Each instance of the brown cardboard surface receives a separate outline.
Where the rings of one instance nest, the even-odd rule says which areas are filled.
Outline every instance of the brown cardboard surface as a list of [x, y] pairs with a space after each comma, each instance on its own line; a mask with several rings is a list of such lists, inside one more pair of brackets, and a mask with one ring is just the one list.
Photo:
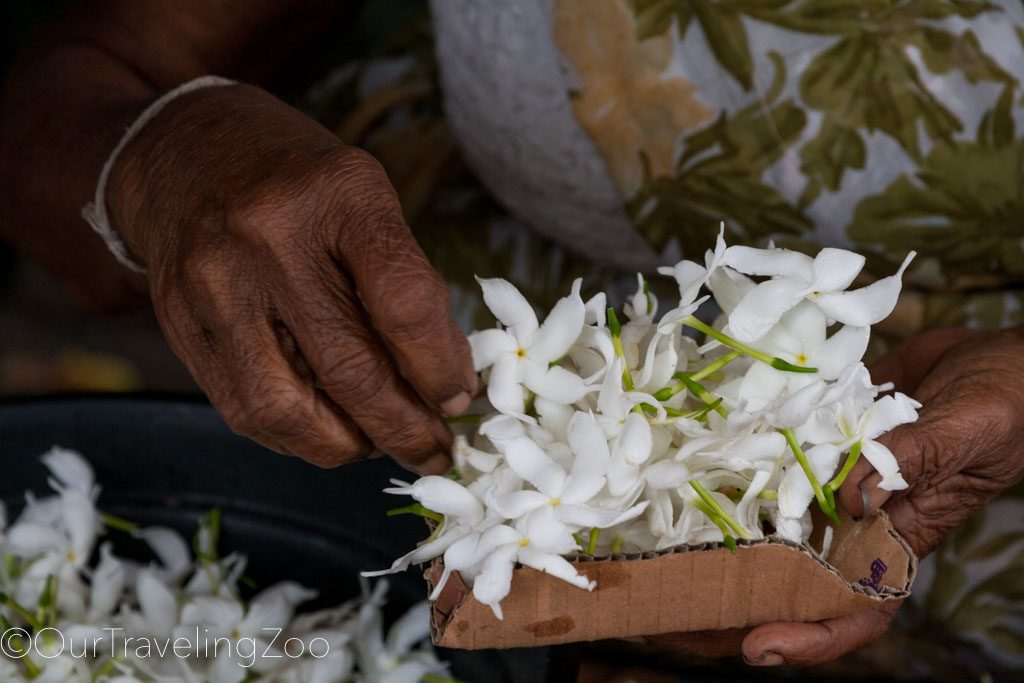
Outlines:
[[[698, 630], [742, 627], [777, 621], [814, 621], [835, 617], [892, 600], [903, 600], [908, 594], [916, 569], [916, 558], [882, 514], [857, 522], [847, 517], [835, 531], [828, 564], [813, 550], [777, 539], [740, 543], [735, 555], [719, 545], [679, 546], [655, 552], [601, 557], [580, 556], [572, 560], [581, 572], [597, 582], [597, 588], [590, 593], [533, 569], [519, 566], [514, 570], [511, 591], [502, 603], [505, 619], [498, 621], [489, 607], [478, 602], [458, 574], [453, 574], [431, 611], [433, 641], [440, 646], [468, 649], [521, 647]], [[444, 568], [437, 559], [426, 572], [432, 587]]]

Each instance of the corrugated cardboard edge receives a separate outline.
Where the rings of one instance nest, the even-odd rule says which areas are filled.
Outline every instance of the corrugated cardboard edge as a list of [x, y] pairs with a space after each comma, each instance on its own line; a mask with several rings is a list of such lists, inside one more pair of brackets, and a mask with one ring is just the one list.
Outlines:
[[[700, 630], [734, 628], [779, 621], [809, 622], [835, 617], [893, 600], [901, 601], [907, 597], [916, 572], [917, 558], [892, 527], [884, 513], [858, 522], [846, 517], [835, 532], [828, 563], [813, 549], [776, 538], [740, 543], [735, 555], [718, 544], [684, 545], [653, 552], [596, 557], [581, 555], [572, 559], [578, 570], [597, 582], [597, 588], [589, 593], [532, 568], [518, 567], [514, 570], [511, 592], [502, 603], [505, 619], [497, 621], [490, 608], [478, 602], [459, 575], [455, 572], [431, 608], [431, 634], [435, 645], [465, 649], [525, 647]], [[444, 570], [439, 558], [425, 572], [431, 589]]]

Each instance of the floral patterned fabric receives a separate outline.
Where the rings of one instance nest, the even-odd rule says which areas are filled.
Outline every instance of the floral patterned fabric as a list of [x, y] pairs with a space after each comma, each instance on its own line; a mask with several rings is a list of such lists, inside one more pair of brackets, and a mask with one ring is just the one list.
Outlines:
[[[919, 253], [898, 309], [883, 325], [878, 348], [927, 328], [966, 324], [991, 330], [1024, 322], [1024, 2], [1011, 0], [551, 0], [552, 40], [574, 72], [577, 85], [565, 95], [603, 160], [633, 227], [661, 254], [695, 253], [709, 245], [724, 219], [732, 242], [773, 240], [796, 249], [835, 245], [866, 253], [874, 276], [888, 276], [911, 248]], [[463, 162], [443, 115], [427, 18], [363, 61], [345, 67], [310, 95], [306, 108], [349, 142], [365, 146], [382, 160], [398, 190], [408, 219], [429, 257], [449, 280], [460, 319], [468, 327], [484, 323], [473, 272], [510, 277], [537, 304], [549, 307], [577, 275], [590, 287], [626, 292], [634, 285], [633, 275], [597, 266], [552, 241], [539, 237], [493, 200]], [[952, 680], [1024, 669], [1024, 489], [1019, 487], [973, 517], [924, 563], [914, 594], [886, 639], [830, 670]]]

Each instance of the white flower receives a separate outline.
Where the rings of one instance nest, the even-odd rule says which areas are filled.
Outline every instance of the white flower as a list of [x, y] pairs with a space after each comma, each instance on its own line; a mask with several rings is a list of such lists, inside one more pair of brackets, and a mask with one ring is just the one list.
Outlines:
[[[526, 436], [501, 441], [498, 446], [504, 453], [510, 468], [518, 477], [535, 488], [501, 493], [488, 492], [485, 496], [486, 505], [506, 519], [515, 520], [543, 507], [551, 507], [556, 519], [573, 528], [606, 528], [640, 515], [647, 503], [641, 503], [625, 510], [605, 509], [587, 504], [605, 488], [610, 459], [607, 443], [601, 430], [591, 414], [581, 412], [576, 415], [569, 427], [570, 445], [575, 455], [572, 470], [568, 473]], [[632, 458], [639, 458], [639, 454], [629, 453]]]
[[538, 326], [536, 315], [528, 303], [514, 286], [502, 279], [478, 279], [488, 306], [505, 329], [486, 330], [472, 334], [470, 340], [476, 371], [492, 368], [488, 384], [488, 398], [496, 410], [511, 415], [523, 415], [525, 400], [524, 387], [538, 395], [561, 403], [574, 403], [585, 395], [587, 388], [580, 377], [560, 367], [548, 366], [563, 357], [579, 336], [584, 324], [585, 308], [579, 294], [581, 280], [574, 281], [571, 295], [558, 301], [542, 326]]
[[726, 261], [727, 248], [724, 239], [724, 222], [720, 227], [714, 250], [707, 250], [705, 254], [705, 262], [703, 266], [695, 262], [683, 260], [671, 268], [663, 267], [658, 269], [659, 273], [674, 277], [679, 287], [680, 295], [680, 302], [678, 307], [666, 313], [659, 325], [659, 331], [665, 332], [693, 313], [708, 297], [696, 300], [700, 290]]
[[426, 602], [417, 604], [395, 622], [384, 638], [382, 615], [380, 609], [387, 584], [383, 582], [383, 591], [379, 583], [374, 595], [360, 608], [355, 624], [354, 646], [359, 656], [361, 672], [366, 680], [384, 683], [418, 683], [429, 675], [436, 677], [447, 677], [447, 666], [438, 660], [429, 644], [429, 608]]
[[501, 525], [488, 530], [480, 539], [480, 544], [489, 551], [479, 563], [479, 571], [473, 579], [473, 593], [475, 598], [483, 604], [489, 605], [498, 619], [503, 619], [500, 601], [507, 596], [511, 586], [512, 572], [517, 562], [552, 575], [586, 590], [593, 590], [596, 584], [577, 572], [575, 568], [561, 556], [576, 549], [576, 543], [569, 528], [555, 517], [553, 506], [545, 506], [516, 521], [515, 526]]
[[901, 276], [914, 256], [913, 251], [908, 255], [896, 274], [852, 292], [845, 292], [864, 265], [864, 257], [845, 250], [824, 248], [813, 258], [801, 253], [783, 249], [758, 249], [734, 245], [726, 251], [725, 264], [744, 274], [770, 277], [746, 294], [729, 316], [729, 329], [740, 342], [752, 342], [760, 338], [789, 310], [805, 299], [812, 301], [828, 318], [850, 325], [863, 327], [877, 323], [889, 315], [894, 307], [901, 288]]
[[895, 456], [886, 446], [876, 440], [881, 435], [900, 425], [917, 421], [917, 409], [922, 407], [920, 403], [897, 391], [894, 395], [881, 398], [868, 408], [855, 422], [848, 413], [840, 412], [840, 426], [847, 437], [846, 447], [859, 442], [864, 456], [883, 477], [878, 487], [887, 490], [899, 490], [907, 488], [908, 484], [901, 475]]

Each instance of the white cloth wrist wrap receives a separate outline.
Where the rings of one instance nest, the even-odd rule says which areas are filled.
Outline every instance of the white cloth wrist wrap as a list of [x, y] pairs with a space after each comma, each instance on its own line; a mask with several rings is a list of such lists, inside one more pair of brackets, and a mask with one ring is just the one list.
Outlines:
[[206, 75], [184, 83], [166, 93], [149, 105], [127, 129], [124, 135], [113, 150], [102, 168], [97, 185], [94, 200], [86, 205], [82, 211], [82, 216], [103, 240], [109, 250], [120, 263], [130, 270], [140, 273], [145, 273], [145, 268], [132, 257], [122, 239], [110, 223], [106, 203], [105, 193], [109, 175], [121, 152], [138, 134], [144, 126], [157, 116], [170, 102], [183, 95], [205, 87], [235, 85], [236, 81], [213, 75]]

